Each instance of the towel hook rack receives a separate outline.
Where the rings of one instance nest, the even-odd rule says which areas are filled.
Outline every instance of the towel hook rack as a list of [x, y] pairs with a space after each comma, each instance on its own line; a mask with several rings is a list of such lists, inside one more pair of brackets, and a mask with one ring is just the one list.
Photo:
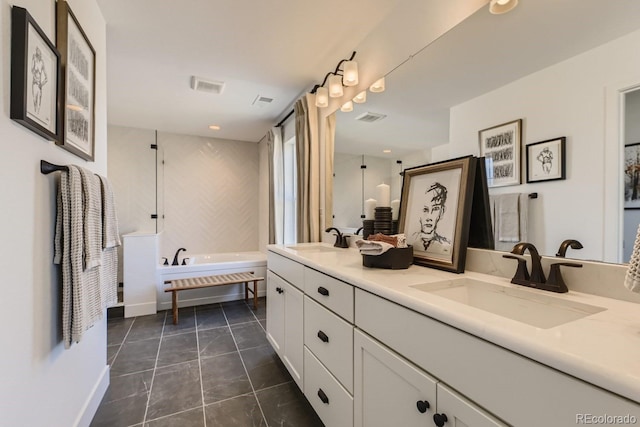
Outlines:
[[68, 167], [66, 166], [56, 165], [48, 162], [44, 160], [41, 160], [40, 166], [40, 170], [42, 174], [48, 174], [57, 171], [67, 171], [68, 173]]

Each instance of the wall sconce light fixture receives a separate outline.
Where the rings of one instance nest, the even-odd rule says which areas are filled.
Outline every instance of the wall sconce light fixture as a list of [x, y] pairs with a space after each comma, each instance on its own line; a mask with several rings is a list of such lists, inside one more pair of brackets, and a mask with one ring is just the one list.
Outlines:
[[[349, 59], [344, 59], [340, 61], [333, 72], [327, 73], [321, 85], [315, 85], [311, 93], [316, 95], [315, 105], [320, 108], [328, 107], [328, 97], [339, 97], [343, 96], [343, 86], [354, 86], [358, 84], [358, 72], [357, 63], [353, 59], [357, 53], [354, 51]], [[324, 87], [328, 81], [328, 87]]]

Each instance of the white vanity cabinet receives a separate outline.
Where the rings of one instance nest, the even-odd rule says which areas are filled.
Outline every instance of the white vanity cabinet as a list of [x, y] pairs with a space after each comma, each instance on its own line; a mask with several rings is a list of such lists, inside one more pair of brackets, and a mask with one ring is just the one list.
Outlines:
[[355, 393], [354, 398], [354, 427], [384, 427], [394, 425], [409, 427], [435, 426], [439, 425], [452, 426], [497, 427], [505, 425], [422, 370], [393, 351], [384, 346], [361, 331], [356, 330], [354, 336], [355, 355], [354, 370]]
[[[640, 406], [636, 403], [551, 368], [385, 299], [358, 289], [355, 298], [356, 326], [393, 351], [400, 360], [406, 359], [438, 380], [436, 411], [445, 413], [449, 421], [443, 425], [449, 427], [459, 420], [468, 426], [500, 425], [498, 419], [517, 427], [560, 426], [575, 425], [580, 416], [591, 414], [628, 415], [640, 420]], [[356, 377], [354, 394], [357, 420], [362, 410], [360, 390], [369, 388], [371, 372], [361, 367], [362, 350], [356, 349]], [[398, 416], [406, 411], [397, 409]], [[390, 372], [388, 376], [398, 375]], [[362, 342], [358, 337], [356, 343]]]
[[305, 395], [327, 427], [351, 427], [353, 423], [353, 346], [354, 290], [353, 286], [305, 266], [304, 275], [305, 286], [304, 309], [304, 331]]
[[299, 388], [303, 389], [304, 356], [303, 349], [303, 294], [302, 290], [303, 266], [286, 258], [270, 252], [268, 256], [267, 287], [267, 339], [281, 359], [296, 382]]

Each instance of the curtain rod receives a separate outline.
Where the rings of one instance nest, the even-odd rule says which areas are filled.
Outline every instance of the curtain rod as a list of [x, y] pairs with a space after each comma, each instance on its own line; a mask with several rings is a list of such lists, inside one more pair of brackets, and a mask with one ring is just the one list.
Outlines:
[[294, 109], [292, 109], [278, 124], [277, 123], [275, 127], [281, 127], [288, 118], [294, 113]]

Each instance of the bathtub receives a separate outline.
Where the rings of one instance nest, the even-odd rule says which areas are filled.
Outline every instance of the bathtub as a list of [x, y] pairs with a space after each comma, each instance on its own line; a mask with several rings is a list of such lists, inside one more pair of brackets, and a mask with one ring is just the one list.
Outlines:
[[[157, 311], [171, 309], [171, 293], [163, 292], [166, 287], [165, 281], [184, 278], [244, 272], [254, 272], [257, 276], [266, 277], [266, 253], [257, 251], [249, 252], [235, 252], [225, 253], [185, 255], [187, 265], [172, 266], [158, 265], [157, 270]], [[184, 307], [244, 299], [244, 288], [242, 284], [217, 287], [180, 291], [179, 306]], [[264, 281], [258, 283], [258, 296], [266, 296], [266, 289]]]

